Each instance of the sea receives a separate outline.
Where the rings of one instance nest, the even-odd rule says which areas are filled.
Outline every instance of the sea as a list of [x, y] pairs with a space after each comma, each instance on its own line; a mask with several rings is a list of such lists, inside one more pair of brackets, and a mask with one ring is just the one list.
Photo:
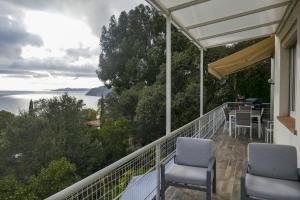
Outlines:
[[84, 104], [85, 104], [84, 108], [98, 109], [97, 108], [98, 101], [100, 97], [91, 96], [87, 96], [86, 93], [88, 91], [0, 91], [0, 111], [3, 110], [10, 112], [17, 115], [21, 112], [24, 111], [28, 111], [29, 107], [29, 103], [31, 99], [34, 101], [41, 99], [48, 99], [67, 93], [71, 96], [75, 97], [75, 98], [83, 100]]

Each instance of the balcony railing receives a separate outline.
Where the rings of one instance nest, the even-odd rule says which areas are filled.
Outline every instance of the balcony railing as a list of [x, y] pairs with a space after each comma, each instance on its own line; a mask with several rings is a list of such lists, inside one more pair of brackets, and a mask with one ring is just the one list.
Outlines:
[[224, 104], [214, 109], [202, 116], [174, 131], [169, 135], [165, 136], [134, 152], [99, 171], [87, 177], [59, 192], [47, 198], [47, 200], [59, 200], [82, 199], [95, 200], [99, 199], [103, 200], [116, 199], [130, 200], [139, 199], [151, 199], [156, 196], [159, 200], [160, 180], [160, 164], [174, 152], [175, 148], [176, 138], [181, 137], [211, 138], [223, 123], [225, 119], [222, 108], [228, 104], [224, 102]]

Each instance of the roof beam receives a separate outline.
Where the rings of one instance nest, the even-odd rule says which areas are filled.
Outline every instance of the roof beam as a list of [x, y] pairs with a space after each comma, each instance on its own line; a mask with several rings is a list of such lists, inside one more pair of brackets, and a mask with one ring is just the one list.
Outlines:
[[296, 5], [298, 2], [298, 0], [291, 0], [291, 2], [285, 12], [282, 18], [282, 20], [278, 27], [277, 28], [276, 32], [274, 33], [279, 34], [281, 31], [283, 26], [286, 22], [292, 12], [296, 6]]
[[212, 45], [208, 46], [205, 47], [207, 48], [212, 48], [222, 46], [229, 44], [232, 44], [246, 41], [251, 40], [257, 39], [260, 38], [267, 37], [273, 35], [273, 33], [268, 33], [270, 34], [265, 34], [251, 37], [247, 37], [239, 40], [235, 40], [222, 43]]
[[168, 9], [163, 6], [159, 1], [155, 0], [146, 0], [149, 4], [156, 8], [156, 9], [161, 11], [165, 17], [170, 17], [171, 19], [172, 24], [188, 38], [192, 42], [200, 49], [205, 49], [200, 43], [200, 42], [195, 39], [189, 32], [190, 31], [186, 30], [182, 24], [178, 22], [178, 20], [170, 13]]
[[208, 36], [196, 39], [199, 41], [201, 41], [213, 38], [224, 36], [237, 33], [246, 31], [260, 28], [276, 24], [279, 24], [280, 22], [280, 20], [275, 20], [277, 21], [272, 21], [270, 22], [257, 25], [247, 27], [239, 29], [238, 29], [231, 31], [225, 32], [218, 34]]
[[289, 1], [290, 0], [279, 3], [263, 7], [248, 11], [232, 15], [220, 18], [219, 18], [212, 20], [200, 23], [185, 27], [187, 30], [194, 29], [200, 27], [225, 21], [241, 17], [257, 13], [273, 9], [286, 6], [287, 5], [291, 2]]
[[195, 0], [181, 4], [168, 8], [169, 12], [172, 12], [187, 8], [198, 4], [204, 3], [211, 0]]

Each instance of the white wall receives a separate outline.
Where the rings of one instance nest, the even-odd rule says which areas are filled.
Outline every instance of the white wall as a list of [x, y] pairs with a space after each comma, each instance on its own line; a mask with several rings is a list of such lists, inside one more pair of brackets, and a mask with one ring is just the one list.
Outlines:
[[[275, 74], [274, 97], [274, 143], [281, 144], [285, 144], [292, 145], [296, 147], [298, 152], [298, 167], [300, 167], [300, 3], [298, 2], [290, 16], [283, 27], [282, 31], [276, 35], [275, 40]], [[296, 37], [297, 39], [297, 68], [296, 81], [297, 79], [296, 88], [296, 130], [299, 130], [297, 135], [294, 134], [280, 122], [277, 120], [277, 116], [285, 116], [289, 115], [288, 108], [289, 74], [289, 52], [288, 48], [290, 40]], [[297, 30], [296, 36], [292, 34]]]

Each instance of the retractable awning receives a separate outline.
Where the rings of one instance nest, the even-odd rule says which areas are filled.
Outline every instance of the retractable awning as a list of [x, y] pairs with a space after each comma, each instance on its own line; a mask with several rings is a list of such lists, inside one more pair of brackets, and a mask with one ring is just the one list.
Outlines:
[[249, 66], [250, 66], [258, 62], [266, 59], [272, 57], [275, 47], [275, 43], [274, 36], [273, 36], [244, 49], [221, 59], [212, 63], [208, 64], [208, 69], [209, 73], [210, 73], [219, 79], [221, 79], [225, 76], [242, 70]]
[[287, 20], [287, 16], [293, 8], [297, 0], [146, 0], [164, 15], [170, 18], [174, 26], [185, 35], [196, 45], [200, 48], [206, 49], [231, 43], [269, 36], [281, 30], [282, 25]]

